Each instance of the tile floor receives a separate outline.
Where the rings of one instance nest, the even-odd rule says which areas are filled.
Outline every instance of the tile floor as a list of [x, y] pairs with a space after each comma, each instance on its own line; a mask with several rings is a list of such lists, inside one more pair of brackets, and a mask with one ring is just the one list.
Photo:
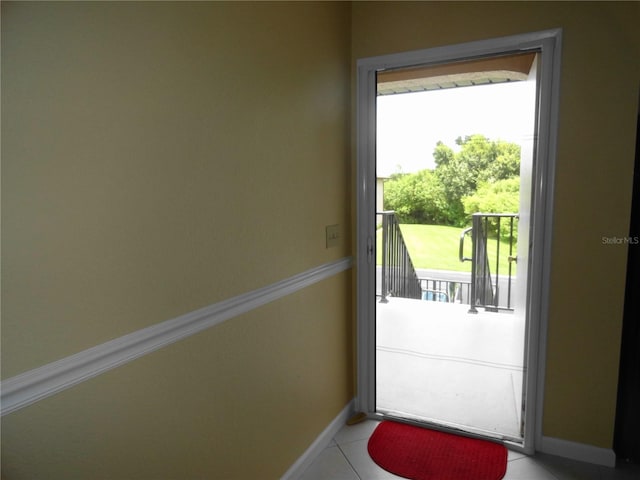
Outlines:
[[[369, 456], [367, 450], [367, 441], [378, 423], [372, 419], [356, 425], [343, 427], [329, 444], [308, 468], [299, 480], [363, 480], [396, 479], [403, 478], [394, 475], [377, 466]], [[509, 451], [507, 472], [503, 480], [640, 480], [640, 465], [620, 465], [615, 469], [574, 461], [548, 455], [538, 454], [532, 457]]]

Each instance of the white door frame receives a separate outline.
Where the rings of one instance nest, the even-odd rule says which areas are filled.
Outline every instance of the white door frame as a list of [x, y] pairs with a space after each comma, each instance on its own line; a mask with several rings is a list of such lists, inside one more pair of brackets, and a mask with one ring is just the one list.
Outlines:
[[536, 50], [541, 52], [539, 98], [537, 125], [536, 157], [533, 174], [532, 225], [530, 238], [528, 324], [526, 354], [526, 399], [524, 443], [512, 446], [530, 455], [541, 442], [545, 368], [553, 212], [553, 200], [558, 120], [562, 29], [543, 31], [434, 48], [360, 59], [357, 63], [357, 335], [357, 387], [356, 410], [370, 414], [375, 414], [375, 239], [372, 235], [375, 231], [376, 147], [376, 73], [386, 69], [407, 67], [487, 56], [508, 52], [512, 53]]

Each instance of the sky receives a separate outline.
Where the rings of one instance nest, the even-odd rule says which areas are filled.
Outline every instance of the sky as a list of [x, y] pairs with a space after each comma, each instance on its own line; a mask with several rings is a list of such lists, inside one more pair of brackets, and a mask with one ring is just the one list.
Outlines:
[[432, 91], [381, 96], [377, 97], [377, 176], [387, 176], [397, 172], [410, 173], [427, 168], [435, 168], [432, 154], [437, 142], [441, 141], [456, 150], [455, 141], [456, 137], [480, 133], [493, 140], [500, 139], [517, 143], [525, 136], [530, 136], [532, 131], [534, 84], [529, 82], [512, 82], [479, 86], [463, 87]]

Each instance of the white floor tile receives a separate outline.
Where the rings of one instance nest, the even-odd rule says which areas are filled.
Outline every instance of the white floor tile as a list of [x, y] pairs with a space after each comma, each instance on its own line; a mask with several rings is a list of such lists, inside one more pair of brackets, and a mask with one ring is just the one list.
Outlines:
[[[380, 422], [375, 420], [368, 420], [353, 426], [345, 426], [339, 431], [326, 449], [318, 456], [299, 480], [397, 480], [402, 478], [386, 471], [377, 465], [370, 457], [367, 448], [369, 438]], [[542, 454], [527, 456], [518, 452], [508, 451], [507, 472], [503, 480], [640, 480], [640, 466], [627, 464], [620, 465], [614, 469]]]
[[543, 464], [545, 468], [555, 475], [560, 480], [600, 480], [600, 470], [598, 466], [586, 463], [574, 461], [556, 456], [544, 455], [536, 455], [536, 461]]
[[351, 426], [345, 425], [336, 435], [334, 439], [338, 445], [343, 445], [355, 441], [369, 439], [371, 435], [380, 422], [373, 420], [365, 420], [365, 421]]
[[507, 474], [504, 476], [504, 480], [559, 480], [554, 475], [530, 457], [524, 457], [507, 463]]
[[525, 454], [517, 452], [510, 450], [508, 450], [508, 462], [522, 458], [528, 457]]
[[300, 478], [300, 480], [360, 480], [358, 476], [344, 456], [338, 446], [332, 446], [326, 448], [314, 461]]
[[398, 479], [403, 478], [392, 474], [383, 469], [372, 460], [367, 450], [368, 439], [350, 442], [340, 447], [358, 475], [361, 479], [372, 480], [383, 480]]

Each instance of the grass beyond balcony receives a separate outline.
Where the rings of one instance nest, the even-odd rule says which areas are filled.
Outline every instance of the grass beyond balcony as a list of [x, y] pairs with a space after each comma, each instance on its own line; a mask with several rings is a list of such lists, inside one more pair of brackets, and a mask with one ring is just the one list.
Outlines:
[[[460, 235], [464, 229], [460, 227], [433, 225], [404, 224], [400, 226], [408, 250], [415, 268], [422, 269], [447, 270], [466, 272], [471, 272], [471, 262], [459, 262], [459, 245]], [[509, 242], [501, 239], [500, 246], [500, 274], [507, 274], [509, 266], [507, 258], [509, 254]], [[495, 271], [496, 253], [496, 239], [488, 239], [488, 247], [491, 272]], [[382, 230], [380, 227], [377, 231], [377, 264], [381, 265]], [[472, 249], [470, 233], [465, 240], [465, 257], [471, 257]], [[513, 255], [517, 255], [517, 246], [514, 242], [513, 249]], [[515, 262], [512, 266], [512, 275], [516, 274], [516, 265]]]

